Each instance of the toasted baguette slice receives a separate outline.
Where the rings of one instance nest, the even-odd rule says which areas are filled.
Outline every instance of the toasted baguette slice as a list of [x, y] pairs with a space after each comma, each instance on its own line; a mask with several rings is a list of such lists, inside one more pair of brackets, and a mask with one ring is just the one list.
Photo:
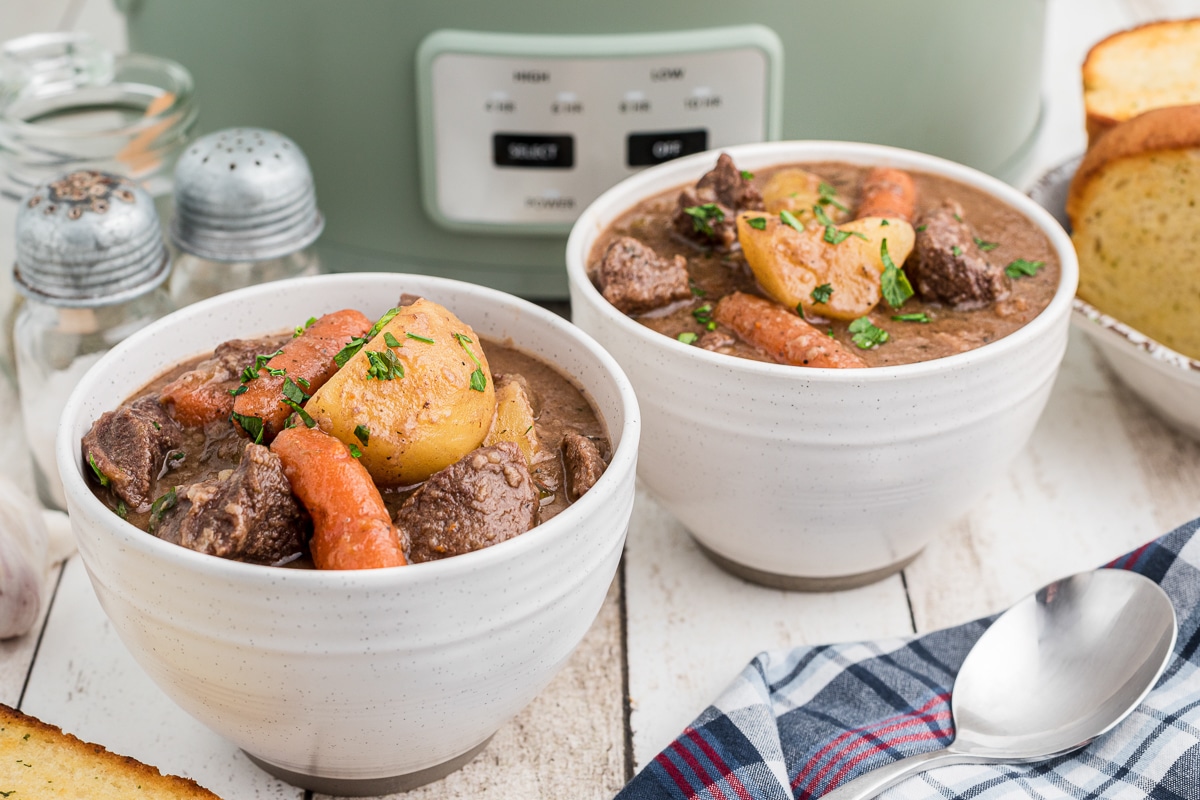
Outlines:
[[1152, 110], [1112, 128], [1085, 156], [1072, 182], [1066, 204], [1080, 265], [1079, 296], [1104, 312], [1191, 358], [1200, 358], [1200, 112], [1200, 104]]
[[1154, 22], [1113, 34], [1092, 47], [1082, 67], [1083, 88], [1089, 146], [1094, 145], [1102, 134], [1117, 124], [1152, 109], [1200, 103], [1200, 18]]
[[37, 719], [0, 704], [0, 795], [11, 799], [88, 798], [95, 800], [157, 800], [161, 799], [216, 800], [220, 798], [189, 779], [162, 774], [156, 769], [131, 758], [115, 754], [98, 745], [85, 742]]

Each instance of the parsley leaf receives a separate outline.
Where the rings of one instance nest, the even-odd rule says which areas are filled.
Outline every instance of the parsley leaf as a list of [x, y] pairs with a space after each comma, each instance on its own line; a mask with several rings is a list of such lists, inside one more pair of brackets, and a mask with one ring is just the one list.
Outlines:
[[822, 206], [827, 205], [832, 205], [842, 211], [848, 213], [849, 209], [844, 205], [836, 200], [837, 190], [831, 185], [822, 181], [818, 188], [819, 197], [818, 204]]
[[248, 391], [248, 387], [243, 383], [234, 389], [228, 390], [230, 395], [235, 396], [235, 397]]
[[1016, 259], [1005, 267], [1005, 272], [1008, 277], [1015, 279], [1025, 276], [1034, 276], [1044, 266], [1044, 262], [1040, 261], [1029, 261], [1022, 259]]
[[785, 209], [780, 211], [779, 215], [780, 221], [797, 231], [803, 233], [804, 227], [794, 215], [789, 211]]
[[740, 175], [742, 179], [748, 181], [753, 180], [754, 176], [752, 172], [745, 170], [740, 171]]
[[696, 333], [686, 331], [678, 334], [676, 338], [677, 340], [686, 345], [694, 344], [699, 338]]
[[894, 315], [891, 318], [892, 320], [906, 322], [927, 323], [931, 322], [928, 316], [925, 312], [917, 312], [913, 313]]
[[707, 325], [712, 319], [712, 315], [714, 311], [714, 306], [710, 303], [706, 303], [692, 310], [692, 315], [696, 322], [702, 325]]
[[353, 356], [357, 354], [366, 343], [366, 339], [362, 337], [353, 337], [349, 341], [334, 357], [334, 363], [340, 370]]
[[824, 304], [828, 302], [832, 295], [833, 289], [832, 285], [828, 283], [824, 283], [813, 289], [810, 296], [815, 304]]
[[980, 250], [985, 252], [990, 251], [998, 247], [1000, 243], [986, 241], [978, 237], [973, 237], [976, 245]]
[[231, 414], [231, 420], [237, 423], [252, 440], [256, 444], [262, 444], [264, 429], [263, 420], [259, 417], [239, 414], [235, 412]]
[[422, 342], [428, 344], [433, 344], [435, 343], [433, 339], [406, 332], [406, 336], [407, 338]]
[[766, 221], [765, 217], [756, 217], [747, 219], [747, 224], [752, 228], [758, 230], [765, 230], [767, 221]]
[[383, 351], [367, 351], [366, 355], [370, 366], [367, 372], [368, 379], [387, 380], [404, 377], [404, 371], [403, 366], [391, 348]]
[[893, 308], [898, 308], [908, 299], [913, 296], [914, 291], [909, 280], [903, 270], [898, 268], [888, 253], [886, 237], [881, 243], [881, 260], [885, 267], [881, 277], [881, 291], [886, 302]]
[[867, 316], [863, 316], [851, 322], [848, 329], [852, 336], [853, 342], [861, 349], [870, 349], [888, 341], [890, 337], [887, 331], [874, 325]]
[[352, 442], [349, 446], [349, 451], [352, 457], [356, 459], [362, 457], [362, 452], [360, 448]]
[[708, 203], [702, 205], [683, 208], [684, 213], [692, 217], [694, 231], [703, 233], [711, 237], [714, 233], [711, 222], [721, 223], [725, 218], [724, 212], [716, 203]]
[[393, 334], [389, 331], [384, 333], [384, 341], [387, 346], [393, 348], [397, 348], [402, 346], [401, 342], [395, 338]]
[[102, 487], [107, 487], [110, 483], [110, 478], [104, 474], [97, 464], [92, 453], [88, 452], [88, 463], [99, 482]]
[[824, 231], [823, 240], [828, 243], [836, 245], [841, 243], [851, 236], [857, 236], [867, 241], [866, 235], [856, 231], [843, 231], [838, 228], [819, 205], [813, 207], [814, 215], [817, 219], [819, 223], [825, 226]]
[[394, 306], [382, 315], [368, 332], [365, 338], [369, 340], [375, 337], [382, 329], [389, 322], [399, 313], [400, 309]]
[[175, 506], [177, 502], [177, 495], [175, 487], [171, 487], [168, 491], [153, 501], [150, 510], [150, 514], [148, 528], [152, 531], [161, 520], [165, 513]]
[[366, 447], [369, 443], [370, 432], [367, 426], [360, 424], [354, 428], [354, 434], [359, 441]]
[[299, 386], [294, 383], [290, 377], [286, 377], [282, 387], [282, 392], [285, 398], [297, 404], [302, 403], [309, 397], [301, 390]]
[[301, 325], [296, 326], [294, 330], [293, 338], [296, 338], [302, 335], [305, 330], [313, 325], [318, 320], [314, 317], [310, 317], [306, 322]]
[[472, 351], [467, 345], [473, 343], [471, 339], [465, 335], [460, 333], [455, 333], [454, 336], [476, 365], [476, 369], [472, 373], [470, 377], [470, 388], [476, 391], [482, 392], [486, 390], [487, 381], [482, 369], [482, 364]]
[[951, 247], [952, 254], [957, 257], [961, 256], [963, 252], [961, 248], [957, 244]]
[[704, 297], [707, 293], [704, 289], [698, 286], [693, 280], [689, 278], [689, 288], [694, 297], [700, 298]]

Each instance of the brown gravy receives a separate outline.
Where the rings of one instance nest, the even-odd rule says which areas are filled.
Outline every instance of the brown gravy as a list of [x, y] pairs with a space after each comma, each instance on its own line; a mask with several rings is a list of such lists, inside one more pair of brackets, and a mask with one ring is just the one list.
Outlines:
[[[1009, 334], [1027, 324], [1049, 304], [1059, 284], [1060, 266], [1052, 245], [1041, 230], [1019, 212], [976, 189], [941, 177], [912, 171], [917, 190], [916, 220], [948, 198], [959, 202], [980, 239], [998, 245], [987, 253], [991, 263], [1008, 264], [1017, 259], [1045, 262], [1036, 275], [1013, 279], [1011, 295], [993, 305], [973, 310], [958, 310], [912, 297], [897, 311], [880, 302], [868, 315], [873, 324], [887, 331], [891, 340], [870, 350], [857, 348], [845, 321], [808, 318], [873, 367], [926, 361], [977, 348]], [[684, 255], [696, 297], [635, 317], [643, 325], [674, 338], [687, 331], [701, 336], [706, 330], [693, 316], [694, 310], [736, 291], [765, 296], [739, 251], [718, 253], [676, 235], [671, 222], [682, 187], [674, 188], [638, 204], [615, 221], [597, 240], [588, 259], [593, 271], [614, 239], [629, 235], [655, 250], [663, 258]], [[838, 198], [852, 209], [858, 207], [860, 186], [867, 168], [835, 162], [785, 164], [756, 171], [752, 183], [760, 188], [779, 170], [797, 167], [818, 175], [838, 190]], [[761, 361], [772, 360], [756, 348], [740, 340], [720, 352]], [[926, 313], [929, 323], [895, 321], [892, 315]]]

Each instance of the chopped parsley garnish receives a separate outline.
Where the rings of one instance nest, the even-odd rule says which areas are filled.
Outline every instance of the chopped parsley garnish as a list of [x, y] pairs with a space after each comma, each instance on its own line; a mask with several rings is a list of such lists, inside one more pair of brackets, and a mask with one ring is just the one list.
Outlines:
[[698, 286], [693, 280], [689, 278], [689, 288], [694, 297], [700, 298], [704, 297], [707, 293], [704, 289]]
[[748, 181], [753, 180], [754, 176], [752, 172], [745, 170], [740, 171], [740, 175], [742, 179]]
[[928, 226], [926, 225], [928, 224], [924, 224], [917, 226], [915, 229], [916, 232], [922, 232], [926, 230]]
[[248, 387], [243, 383], [234, 389], [228, 390], [230, 395], [234, 396], [238, 396], [248, 391]]
[[998, 247], [1000, 243], [986, 241], [978, 237], [973, 237], [976, 245], [980, 250], [985, 252], [990, 251]]
[[362, 457], [362, 452], [360, 448], [355, 444], [351, 443], [349, 446], [349, 451], [352, 457], [356, 459]]
[[384, 341], [387, 346], [393, 348], [397, 348], [402, 346], [401, 342], [395, 338], [391, 332], [384, 332]]
[[334, 357], [334, 363], [340, 370], [353, 356], [357, 354], [366, 343], [366, 339], [362, 337], [353, 337], [349, 341]]
[[848, 329], [852, 336], [853, 343], [861, 349], [870, 349], [888, 341], [890, 337], [887, 331], [874, 325], [867, 316], [863, 316], [851, 322]]
[[126, 519], [128, 515], [128, 509], [124, 502], [125, 501], [119, 501], [115, 510], [118, 516], [122, 519]]
[[832, 295], [833, 291], [833, 287], [829, 283], [825, 283], [818, 286], [811, 291], [810, 296], [815, 304], [824, 304], [828, 302]]
[[804, 311], [802, 302], [796, 304], [795, 310], [801, 319], [806, 319], [805, 313]]
[[791, 227], [797, 231], [803, 233], [804, 227], [794, 215], [789, 211], [785, 209], [780, 211], [779, 217], [781, 222]]
[[231, 414], [231, 420], [237, 423], [252, 440], [254, 443], [259, 444], [262, 442], [264, 430], [263, 420], [259, 417], [239, 414], [235, 412]]
[[382, 329], [389, 322], [399, 313], [400, 309], [394, 306], [382, 315], [368, 332], [365, 338], [369, 340], [378, 334]]
[[765, 230], [767, 222], [765, 217], [755, 217], [747, 219], [747, 224], [751, 227], [757, 230]]
[[286, 377], [282, 387], [282, 392], [285, 398], [296, 404], [302, 403], [309, 398], [292, 380], [290, 377]]
[[848, 213], [849, 209], [841, 203], [836, 200], [837, 189], [826, 182], [820, 182], [818, 189], [819, 197], [818, 202], [819, 206], [832, 205], [842, 211]]
[[150, 513], [148, 528], [152, 531], [161, 520], [165, 513], [175, 506], [177, 502], [177, 497], [176, 488], [172, 487], [165, 493], [152, 502]]
[[472, 373], [470, 377], [470, 385], [471, 389], [481, 392], [485, 391], [487, 384], [486, 377], [483, 372], [481, 363], [468, 346], [473, 343], [471, 339], [465, 335], [460, 333], [455, 333], [454, 336], [476, 365], [476, 369]]
[[296, 338], [302, 335], [305, 330], [313, 325], [318, 320], [314, 317], [310, 317], [306, 322], [301, 325], [295, 326], [293, 338]]
[[961, 256], [963, 252], [960, 246], [955, 245], [951, 247], [952, 254], [957, 257]]
[[696, 206], [683, 208], [684, 213], [692, 217], [694, 231], [701, 232], [711, 237], [714, 233], [711, 222], [721, 223], [725, 218], [724, 212], [715, 202]]
[[898, 308], [908, 299], [913, 296], [914, 291], [909, 280], [903, 270], [898, 268], [888, 253], [886, 237], [881, 244], [881, 259], [885, 269], [881, 275], [881, 291], [886, 302], [893, 308]]
[[888, 219], [884, 218], [880, 220], [880, 227], [889, 226], [890, 224]]
[[98, 467], [93, 454], [89, 451], [88, 458], [88, 463], [99, 482], [102, 487], [107, 487], [110, 483], [110, 478]]
[[428, 344], [435, 344], [434, 340], [431, 338], [425, 337], [415, 334], [406, 332], [406, 336], [407, 338], [422, 342]]
[[696, 333], [686, 331], [678, 334], [676, 338], [680, 342], [686, 345], [693, 345], [699, 338]]
[[931, 321], [925, 312], [917, 312], [913, 313], [894, 315], [891, 318], [892, 320], [905, 322], [928, 323]]
[[152, 421], [153, 427], [154, 425], [155, 430], [161, 430], [161, 424], [156, 421]]
[[393, 351], [388, 349], [383, 351], [367, 351], [366, 355], [369, 363], [367, 374], [368, 379], [387, 380], [404, 377], [404, 371], [403, 366]]
[[1040, 261], [1028, 261], [1024, 259], [1016, 259], [1005, 267], [1005, 272], [1008, 277], [1015, 279], [1025, 276], [1035, 276], [1040, 269], [1044, 266], [1044, 262]]
[[963, 220], [961, 216], [957, 213], [954, 213], [953, 216], [955, 220], [961, 223]]
[[714, 309], [712, 303], [706, 303], [692, 310], [692, 315], [696, 322], [702, 325], [706, 325], [711, 322]]
[[271, 369], [266, 367], [267, 363], [273, 358], [281, 354], [284, 350], [280, 349], [273, 353], [257, 355], [253, 364], [245, 368], [241, 374], [241, 382], [246, 383], [258, 377], [259, 370], [266, 368], [269, 374], [278, 376], [286, 373], [283, 369]]
[[354, 428], [354, 434], [359, 441], [365, 446], [369, 445], [370, 432], [367, 426], [360, 424]]
[[829, 217], [825, 213], [823, 209], [819, 205], [813, 207], [814, 215], [820, 224], [824, 225], [824, 231], [823, 240], [828, 243], [836, 245], [841, 243], [851, 236], [857, 236], [864, 240], [868, 240], [865, 235], [856, 231], [845, 231], [839, 230]]
[[171, 461], [178, 461], [183, 459], [186, 457], [186, 453], [182, 451], [177, 451], [172, 453], [167, 457]]

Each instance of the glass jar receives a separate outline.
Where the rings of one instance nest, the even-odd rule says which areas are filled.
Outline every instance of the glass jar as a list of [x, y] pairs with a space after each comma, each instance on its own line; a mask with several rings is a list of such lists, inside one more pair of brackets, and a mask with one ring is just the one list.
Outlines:
[[55, 456], [55, 438], [65, 403], [81, 376], [113, 345], [173, 309], [164, 286], [172, 265], [151, 196], [129, 179], [96, 171], [78, 171], [37, 187], [20, 202], [15, 227], [16, 253], [11, 280], [25, 299], [16, 316], [14, 339], [16, 374], [25, 436], [33, 456], [35, 481], [40, 499], [48, 506], [62, 508], [65, 503]]
[[173, 168], [198, 118], [191, 73], [173, 61], [141, 54], [115, 55], [101, 47], [86, 34], [63, 32], [29, 35], [0, 44], [0, 197], [0, 341], [0, 366], [12, 376], [11, 324], [16, 298], [7, 268], [15, 256], [13, 236], [18, 200], [35, 188], [65, 173], [86, 168], [131, 178], [153, 198], [162, 222], [171, 218]]
[[277, 132], [255, 128], [234, 128], [208, 134], [191, 143], [177, 161], [174, 183], [175, 205], [169, 233], [179, 253], [171, 281], [171, 296], [178, 307], [231, 290], [285, 278], [318, 274], [322, 267], [313, 246], [325, 224], [317, 206], [313, 178], [306, 158], [293, 140]]

